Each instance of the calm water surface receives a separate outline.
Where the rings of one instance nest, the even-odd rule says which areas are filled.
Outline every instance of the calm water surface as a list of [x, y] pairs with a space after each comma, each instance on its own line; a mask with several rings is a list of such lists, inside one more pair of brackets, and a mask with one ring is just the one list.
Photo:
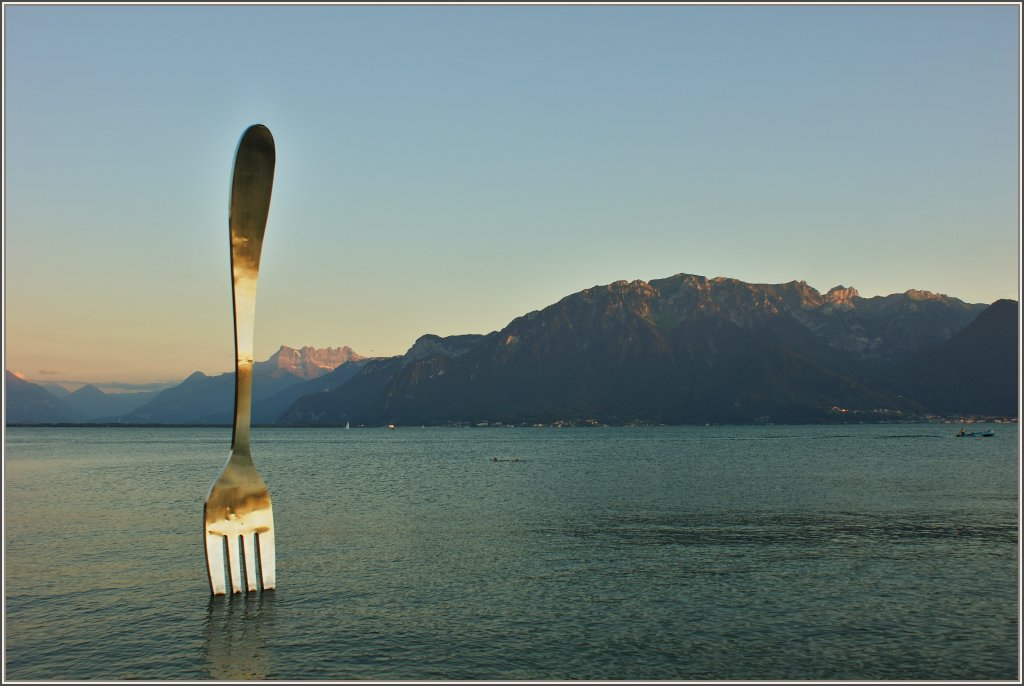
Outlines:
[[201, 540], [202, 500], [227, 457], [230, 429], [11, 428], [7, 432], [5, 466], [6, 679], [56, 679], [206, 680], [211, 679], [590, 679], [710, 680], [717, 679], [1016, 679], [1018, 675], [1018, 427], [999, 424], [994, 438], [955, 439], [953, 426], [851, 426], [538, 429], [253, 430], [253, 454], [273, 496], [278, 546], [278, 590], [266, 594], [210, 599]]

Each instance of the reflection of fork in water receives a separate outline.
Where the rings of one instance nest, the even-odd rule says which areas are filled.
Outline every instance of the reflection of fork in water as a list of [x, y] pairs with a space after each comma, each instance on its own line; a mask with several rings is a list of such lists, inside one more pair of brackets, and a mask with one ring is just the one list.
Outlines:
[[267, 679], [269, 656], [268, 641], [273, 638], [274, 624], [274, 594], [241, 594], [224, 596], [211, 596], [207, 610], [203, 635], [204, 670], [209, 679], [238, 681]]

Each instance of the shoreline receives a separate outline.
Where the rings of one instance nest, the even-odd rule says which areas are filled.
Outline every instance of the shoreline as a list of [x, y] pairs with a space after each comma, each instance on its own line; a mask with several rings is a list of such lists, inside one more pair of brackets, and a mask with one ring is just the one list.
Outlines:
[[[894, 420], [894, 419], [870, 421], [859, 420], [798, 422], [764, 422], [685, 424], [671, 424], [651, 422], [603, 423], [592, 420], [560, 420], [542, 423], [472, 422], [415, 423], [406, 425], [396, 424], [397, 429], [440, 428], [503, 429], [520, 428], [652, 428], [685, 427], [790, 426], [832, 426], [932, 424], [939, 425], [1006, 424], [1016, 425], [1020, 422], [1017, 417], [995, 417], [985, 416], [959, 417], [933, 416]], [[16, 422], [4, 424], [6, 428], [187, 428], [231, 429], [232, 424], [146, 423], [97, 422]], [[289, 425], [267, 424], [252, 424], [253, 429], [346, 429], [343, 424], [301, 424]], [[360, 424], [349, 427], [353, 429], [387, 429], [387, 425], [370, 425]]]

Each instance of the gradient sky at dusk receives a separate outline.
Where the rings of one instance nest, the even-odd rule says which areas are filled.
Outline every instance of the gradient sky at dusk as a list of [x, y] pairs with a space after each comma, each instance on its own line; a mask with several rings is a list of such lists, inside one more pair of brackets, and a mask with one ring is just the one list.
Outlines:
[[772, 283], [803, 279], [822, 292], [838, 284], [857, 287], [865, 297], [922, 288], [978, 303], [1019, 296], [1019, 8], [1015, 5], [925, 6], [27, 6], [5, 5], [5, 366], [34, 381], [177, 382], [197, 369], [213, 375], [233, 368], [227, 216], [231, 163], [241, 131], [256, 121], [268, 125], [277, 141], [277, 170], [257, 296], [256, 359], [266, 359], [279, 345], [350, 346], [363, 355], [400, 354], [421, 334], [486, 333], [584, 288], [623, 279], [656, 279], [682, 272]]

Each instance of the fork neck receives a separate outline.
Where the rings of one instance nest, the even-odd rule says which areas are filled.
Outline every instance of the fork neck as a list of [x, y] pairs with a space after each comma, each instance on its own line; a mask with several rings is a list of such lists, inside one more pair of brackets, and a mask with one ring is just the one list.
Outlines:
[[250, 454], [250, 443], [249, 439], [251, 420], [252, 368], [252, 360], [243, 363], [240, 359], [236, 367], [236, 373], [235, 412], [233, 424], [232, 443], [232, 453], [239, 453]]
[[234, 277], [233, 299], [235, 334], [236, 367], [235, 382], [235, 407], [232, 440], [232, 452], [250, 454], [249, 443], [253, 373], [253, 341], [256, 280], [255, 269], [248, 273], [236, 270]]

